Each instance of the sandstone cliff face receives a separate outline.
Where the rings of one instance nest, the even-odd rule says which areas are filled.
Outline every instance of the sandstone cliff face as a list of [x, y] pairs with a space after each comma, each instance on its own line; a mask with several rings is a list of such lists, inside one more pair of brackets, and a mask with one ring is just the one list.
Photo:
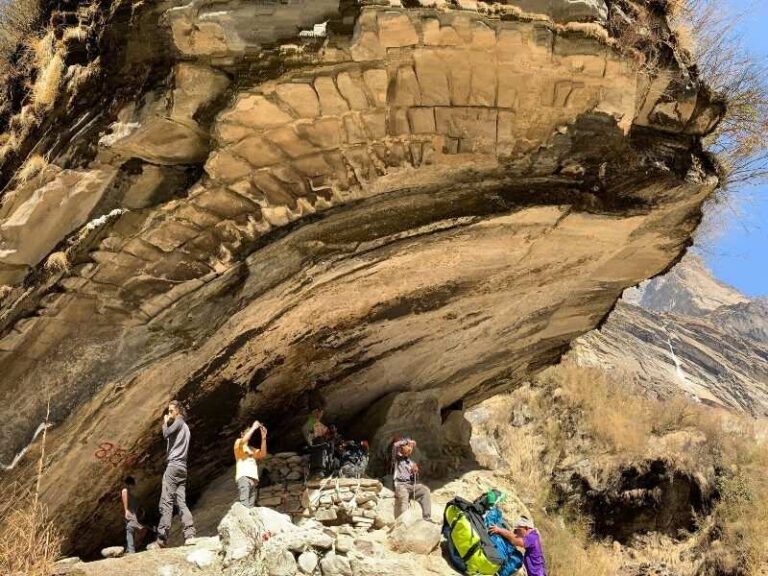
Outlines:
[[[479, 400], [557, 361], [573, 339], [600, 324], [624, 289], [667, 268], [681, 256], [700, 218], [701, 205], [718, 183], [698, 144], [723, 112], [669, 50], [651, 75], [623, 52], [604, 26], [608, 7], [603, 2], [523, 1], [500, 6], [471, 2], [413, 2], [436, 8], [317, 0], [249, 3], [196, 0], [129, 7], [118, 3], [100, 16], [98, 43], [101, 71], [83, 77], [84, 62], [70, 64], [65, 97], [3, 162], [0, 216], [0, 280], [5, 286], [0, 314], [0, 459], [8, 463], [32, 438], [50, 400], [53, 420], [44, 493], [77, 551], [90, 553], [104, 534], [78, 535], [78, 526], [119, 526], [112, 494], [126, 468], [153, 478], [161, 471], [163, 447], [157, 437], [159, 408], [173, 396], [188, 404], [194, 437], [193, 495], [228, 462], [231, 438], [243, 421], [257, 415], [289, 446], [314, 394], [327, 400], [330, 419], [347, 425], [388, 392], [434, 390], [442, 407]], [[50, 163], [34, 176], [21, 178], [23, 154], [44, 154]], [[0, 480], [1, 484], [23, 477], [29, 464], [24, 459]]]
[[715, 280], [699, 259], [688, 256], [668, 274], [655, 279], [640, 288], [629, 290], [603, 326], [577, 340], [574, 346], [574, 354], [580, 363], [602, 367], [619, 373], [639, 384], [653, 395], [666, 398], [681, 391], [705, 403], [760, 417], [768, 416], [768, 307], [762, 299], [751, 300], [734, 289]]

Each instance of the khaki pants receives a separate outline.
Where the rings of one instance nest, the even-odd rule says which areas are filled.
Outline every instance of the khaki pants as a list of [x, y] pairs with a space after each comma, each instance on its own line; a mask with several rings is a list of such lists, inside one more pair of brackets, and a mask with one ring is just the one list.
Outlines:
[[408, 508], [410, 498], [413, 497], [420, 504], [422, 511], [422, 515], [424, 519], [431, 519], [431, 501], [430, 492], [428, 488], [422, 484], [416, 483], [417, 484], [395, 482], [395, 506], [394, 515], [397, 520]]

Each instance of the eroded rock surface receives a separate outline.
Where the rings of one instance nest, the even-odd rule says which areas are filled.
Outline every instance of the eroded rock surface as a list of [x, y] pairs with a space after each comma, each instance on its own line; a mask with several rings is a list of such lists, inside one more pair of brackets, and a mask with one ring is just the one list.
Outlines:
[[[43, 493], [75, 550], [90, 555], [120, 522], [114, 495], [126, 470], [142, 472], [142, 498], [155, 500], [164, 447], [158, 433], [159, 409], [173, 396], [188, 404], [193, 439], [190, 493], [194, 498], [231, 460], [231, 440], [242, 422], [257, 416], [272, 428], [274, 441], [294, 447], [312, 395], [326, 398], [329, 419], [347, 426], [388, 393], [432, 390], [438, 408], [477, 401], [554, 363], [576, 338], [602, 321], [624, 289], [664, 270], [682, 255], [699, 220], [701, 205], [718, 183], [698, 142], [723, 112], [671, 52], [652, 78], [641, 72], [599, 23], [606, 17], [603, 2], [520, 2], [490, 11], [483, 2], [438, 3], [439, 9], [296, 0], [250, 4], [196, 0], [183, 6], [167, 3], [117, 9], [104, 23], [102, 76], [69, 99], [69, 115], [50, 116], [55, 129], [34, 145], [46, 151], [50, 167], [24, 183], [8, 171], [0, 216], [0, 298], [0, 460], [8, 462], [29, 443], [51, 400], [52, 421]], [[3, 485], [25, 476], [30, 457], [0, 478]], [[58, 266], [45, 265], [56, 250]], [[98, 524], [105, 532], [78, 530]]]

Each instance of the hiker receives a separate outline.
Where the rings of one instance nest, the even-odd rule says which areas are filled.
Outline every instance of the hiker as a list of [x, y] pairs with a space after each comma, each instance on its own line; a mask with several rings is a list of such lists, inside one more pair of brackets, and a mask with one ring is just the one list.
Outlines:
[[416, 444], [413, 439], [405, 438], [394, 441], [392, 448], [393, 478], [395, 497], [395, 508], [394, 513], [395, 519], [399, 518], [408, 507], [411, 496], [421, 505], [423, 519], [432, 523], [431, 512], [431, 501], [429, 488], [417, 482], [419, 466], [410, 459]]
[[136, 552], [136, 540], [142, 533], [144, 528], [138, 520], [138, 503], [133, 493], [135, 486], [135, 479], [131, 476], [127, 476], [124, 480], [124, 485], [121, 491], [121, 498], [126, 526], [126, 553], [131, 554]]
[[[259, 480], [257, 462], [267, 456], [267, 429], [259, 421], [255, 421], [250, 427], [243, 430], [234, 445], [234, 453], [236, 461], [236, 480], [239, 496], [239, 502], [248, 508], [254, 507], [256, 502], [257, 488]], [[261, 434], [260, 448], [256, 451], [249, 445], [250, 439], [257, 429]]]
[[302, 432], [308, 446], [313, 446], [316, 441], [324, 441], [328, 439], [333, 435], [332, 429], [325, 425], [322, 421], [324, 410], [322, 407], [313, 409], [302, 428]]
[[518, 519], [513, 525], [513, 529], [509, 530], [495, 525], [489, 528], [489, 534], [498, 534], [511, 543], [516, 546], [524, 549], [523, 563], [529, 576], [547, 576], [546, 567], [539, 533], [534, 526], [533, 521], [524, 516]]
[[162, 432], [167, 444], [167, 465], [163, 476], [161, 496], [159, 505], [160, 519], [157, 530], [158, 534], [156, 544], [158, 548], [166, 546], [172, 520], [174, 503], [180, 512], [185, 541], [195, 537], [195, 530], [193, 517], [186, 503], [187, 458], [191, 434], [189, 428], [185, 421], [180, 402], [176, 400], [171, 400], [163, 417]]

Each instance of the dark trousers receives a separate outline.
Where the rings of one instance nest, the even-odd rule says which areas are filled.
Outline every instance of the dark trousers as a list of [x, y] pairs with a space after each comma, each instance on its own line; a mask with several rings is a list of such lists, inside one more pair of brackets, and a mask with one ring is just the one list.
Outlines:
[[193, 517], [186, 503], [186, 485], [187, 473], [186, 468], [172, 465], [168, 465], [163, 476], [161, 497], [159, 505], [160, 519], [158, 526], [158, 539], [167, 540], [171, 525], [174, 505], [178, 508], [182, 520], [184, 539], [195, 537], [195, 531]]

